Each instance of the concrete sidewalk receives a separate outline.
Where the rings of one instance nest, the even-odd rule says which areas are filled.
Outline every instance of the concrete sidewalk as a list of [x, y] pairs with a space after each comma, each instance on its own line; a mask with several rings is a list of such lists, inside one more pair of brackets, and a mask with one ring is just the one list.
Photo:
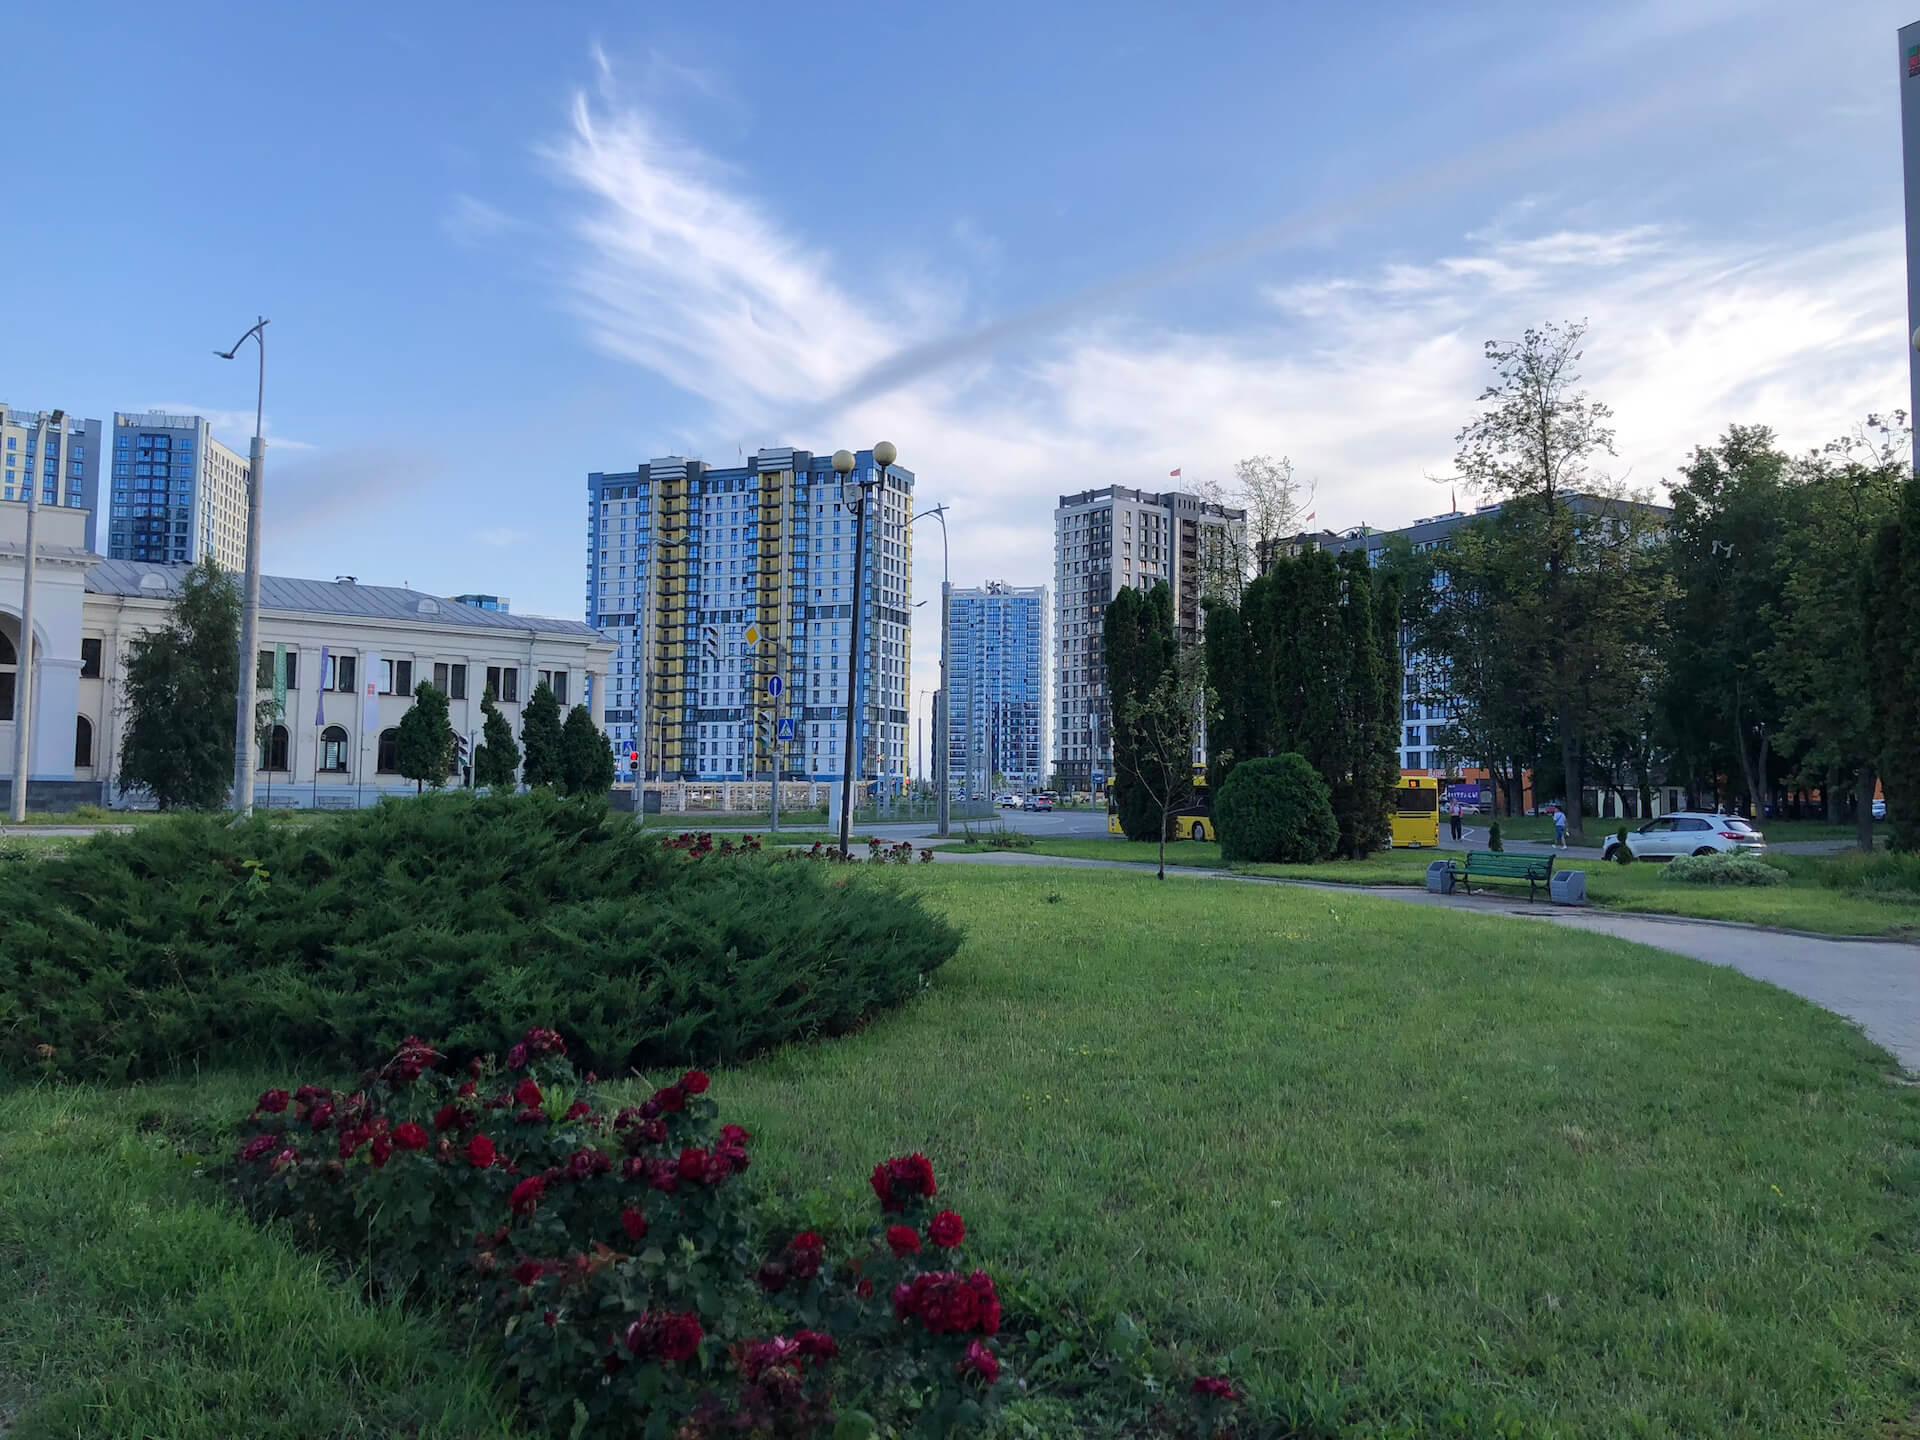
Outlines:
[[[1461, 913], [1487, 914], [1598, 932], [1728, 968], [1786, 990], [1858, 1023], [1868, 1037], [1891, 1052], [1908, 1071], [1920, 1072], [1920, 944], [1881, 940], [1842, 939], [1781, 932], [1730, 922], [1647, 915], [1482, 897], [1444, 896], [1408, 887], [1343, 885], [1274, 877], [1237, 875], [1221, 870], [1168, 866], [1169, 877], [1328, 890]], [[1131, 862], [1053, 857], [1006, 851], [964, 855], [935, 852], [938, 863], [1128, 870], [1151, 875], [1154, 867]]]

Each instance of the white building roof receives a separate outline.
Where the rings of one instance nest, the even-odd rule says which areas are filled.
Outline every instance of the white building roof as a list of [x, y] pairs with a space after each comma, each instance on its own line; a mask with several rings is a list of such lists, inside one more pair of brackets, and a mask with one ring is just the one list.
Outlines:
[[[496, 629], [524, 634], [569, 635], [599, 638], [599, 632], [582, 622], [488, 610], [406, 588], [264, 575], [260, 578], [262, 610], [390, 620], [467, 629]], [[87, 573], [85, 584], [87, 593], [132, 598], [168, 599], [176, 596], [190, 567], [104, 558]]]

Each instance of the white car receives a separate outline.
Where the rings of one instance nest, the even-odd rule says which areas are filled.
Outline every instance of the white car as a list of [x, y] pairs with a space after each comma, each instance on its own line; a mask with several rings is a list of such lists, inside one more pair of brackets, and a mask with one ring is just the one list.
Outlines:
[[1009, 792], [1000, 794], [996, 798], [996, 805], [1001, 808], [1020, 808], [1022, 803], [1021, 796]]
[[1878, 821], [1884, 821], [1887, 816], [1886, 800], [1882, 799], [1874, 799], [1871, 803], [1870, 813], [1873, 820]]
[[[1628, 850], [1634, 859], [1661, 859], [1717, 853], [1763, 854], [1765, 847], [1764, 835], [1739, 817], [1703, 812], [1675, 812], [1649, 821], [1627, 835]], [[1603, 842], [1602, 859], [1613, 860], [1621, 840], [1612, 834]]]

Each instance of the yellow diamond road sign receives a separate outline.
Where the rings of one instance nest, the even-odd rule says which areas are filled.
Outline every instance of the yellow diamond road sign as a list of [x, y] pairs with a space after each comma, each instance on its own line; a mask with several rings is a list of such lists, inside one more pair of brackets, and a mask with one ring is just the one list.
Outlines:
[[745, 632], [745, 641], [748, 646], [756, 646], [759, 642], [759, 632], [757, 626], [749, 625]]

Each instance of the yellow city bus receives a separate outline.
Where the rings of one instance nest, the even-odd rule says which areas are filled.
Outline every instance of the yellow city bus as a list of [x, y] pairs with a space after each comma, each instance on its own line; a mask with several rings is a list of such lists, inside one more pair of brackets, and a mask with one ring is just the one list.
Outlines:
[[1402, 778], [1396, 791], [1391, 836], [1393, 848], [1437, 848], [1439, 843], [1439, 781], [1435, 778], [1408, 776]]
[[[1211, 813], [1211, 803], [1205, 765], [1196, 764], [1192, 768], [1193, 803], [1174, 810], [1170, 818], [1168, 838], [1174, 840], [1190, 839], [1198, 841], [1217, 840], [1218, 836]], [[1122, 837], [1125, 833], [1119, 816], [1114, 782], [1108, 781], [1105, 787], [1109, 834]]]

